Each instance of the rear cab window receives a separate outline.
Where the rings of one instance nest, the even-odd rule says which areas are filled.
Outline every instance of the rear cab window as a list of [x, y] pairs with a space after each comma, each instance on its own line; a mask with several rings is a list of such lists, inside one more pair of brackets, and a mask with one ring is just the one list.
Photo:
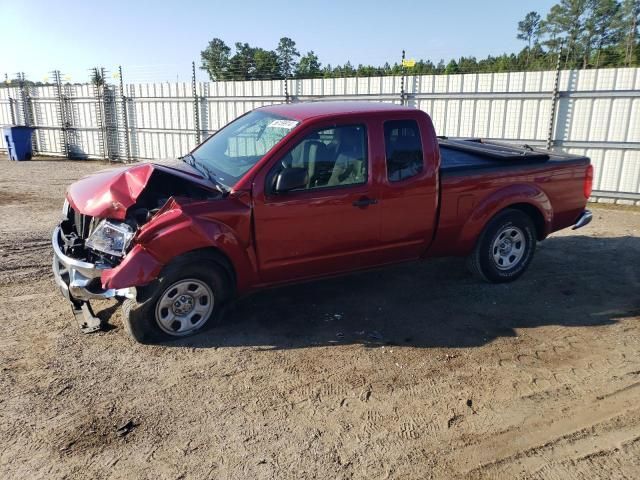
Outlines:
[[386, 159], [387, 177], [390, 182], [399, 182], [413, 177], [421, 173], [424, 168], [424, 159], [419, 127], [417, 121], [413, 120], [396, 120], [384, 122], [384, 132]]

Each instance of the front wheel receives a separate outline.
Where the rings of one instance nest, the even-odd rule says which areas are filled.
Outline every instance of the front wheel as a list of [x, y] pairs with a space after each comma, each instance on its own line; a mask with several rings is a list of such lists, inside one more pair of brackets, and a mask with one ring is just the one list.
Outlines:
[[219, 313], [229, 291], [227, 276], [224, 271], [217, 263], [205, 258], [186, 257], [178, 260], [167, 266], [155, 283], [139, 290], [137, 299], [126, 299], [122, 308], [124, 326], [131, 337], [141, 343], [155, 343], [193, 335], [212, 323]]
[[536, 245], [536, 231], [532, 220], [526, 213], [515, 209], [506, 209], [495, 216], [487, 225], [481, 235], [472, 254], [468, 258], [467, 264], [470, 271], [477, 277], [485, 281], [495, 283], [501, 283], [513, 281], [523, 274], [532, 260]]

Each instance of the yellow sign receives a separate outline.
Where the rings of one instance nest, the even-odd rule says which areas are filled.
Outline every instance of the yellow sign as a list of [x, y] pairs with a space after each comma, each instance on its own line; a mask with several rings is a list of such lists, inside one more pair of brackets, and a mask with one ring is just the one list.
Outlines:
[[416, 65], [416, 61], [413, 59], [403, 59], [402, 64], [403, 67], [413, 67]]

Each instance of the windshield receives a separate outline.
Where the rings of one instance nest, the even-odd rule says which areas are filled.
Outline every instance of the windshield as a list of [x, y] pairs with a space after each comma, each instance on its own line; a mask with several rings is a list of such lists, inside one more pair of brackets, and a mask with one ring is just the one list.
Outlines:
[[233, 185], [286, 135], [300, 122], [262, 111], [256, 110], [241, 117], [226, 126], [211, 137], [193, 152], [192, 156], [195, 163], [203, 165], [208, 172], [214, 175], [216, 181], [228, 187]]

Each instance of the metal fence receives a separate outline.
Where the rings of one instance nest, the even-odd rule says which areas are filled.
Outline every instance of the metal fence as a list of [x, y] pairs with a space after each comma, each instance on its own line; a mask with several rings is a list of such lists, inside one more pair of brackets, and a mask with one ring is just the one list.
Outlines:
[[[74, 85], [62, 83], [56, 71], [54, 85], [0, 88], [0, 125], [24, 124], [35, 126], [34, 145], [35, 153], [80, 158], [101, 158], [119, 161], [176, 157], [186, 153], [202, 140], [236, 117], [256, 107], [286, 102], [334, 100], [378, 101], [410, 105], [430, 113], [439, 135], [496, 139], [552, 148], [591, 157], [595, 169], [594, 196], [624, 203], [640, 203], [640, 68], [568, 71], [521, 72], [426, 76], [270, 80], [262, 81], [195, 82], [167, 83], [100, 85]], [[6, 148], [2, 138], [0, 148]]]

